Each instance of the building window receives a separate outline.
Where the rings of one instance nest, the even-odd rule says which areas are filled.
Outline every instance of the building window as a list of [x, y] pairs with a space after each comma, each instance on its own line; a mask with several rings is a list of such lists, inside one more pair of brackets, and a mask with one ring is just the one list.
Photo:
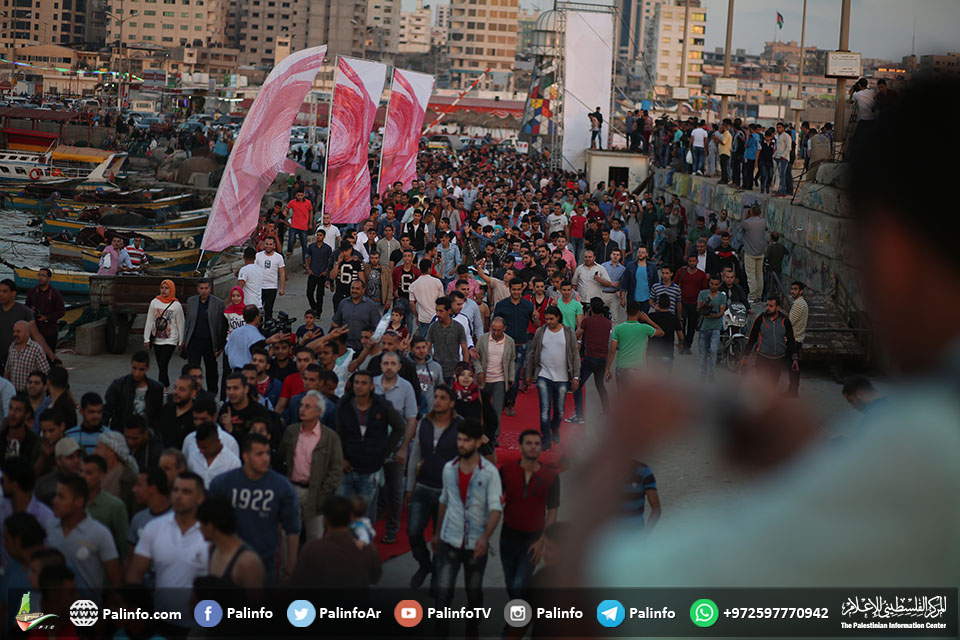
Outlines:
[[143, 27], [147, 29], [152, 29], [156, 27], [155, 23], [144, 23]]
[[163, 17], [174, 17], [174, 15], [175, 15], [173, 11], [163, 11], [162, 13]]
[[668, 45], [671, 41], [671, 38], [669, 37], [664, 37], [663, 39], [663, 43], [667, 43]]
[[706, 16], [705, 12], [691, 12], [690, 17], [691, 21], [703, 22], [706, 20]]
[[180, 30], [186, 31], [189, 30], [189, 25], [180, 25]]
[[691, 25], [691, 33], [695, 35], [701, 35], [705, 34], [705, 25]]
[[702, 64], [697, 64], [692, 63], [688, 64], [688, 71], [693, 72], [700, 72], [702, 68]]
[[672, 29], [672, 25], [668, 24], [663, 24], [665, 25], [662, 25], [664, 31], [671, 31]]
[[689, 51], [688, 54], [688, 58], [693, 59], [702, 59], [703, 57], [703, 52], [701, 51]]

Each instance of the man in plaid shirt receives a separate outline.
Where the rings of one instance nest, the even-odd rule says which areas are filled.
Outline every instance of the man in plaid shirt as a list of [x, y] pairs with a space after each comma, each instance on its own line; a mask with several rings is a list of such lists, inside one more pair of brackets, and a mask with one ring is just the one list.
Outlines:
[[31, 373], [35, 371], [41, 371], [45, 373], [49, 370], [49, 363], [40, 345], [30, 338], [29, 324], [23, 320], [14, 324], [13, 333], [13, 340], [8, 352], [4, 375], [14, 386], [18, 393], [26, 392], [28, 380]]

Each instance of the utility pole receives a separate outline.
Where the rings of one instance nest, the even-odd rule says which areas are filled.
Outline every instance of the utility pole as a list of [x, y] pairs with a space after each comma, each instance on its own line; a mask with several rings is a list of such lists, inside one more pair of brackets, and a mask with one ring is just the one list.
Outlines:
[[[846, 78], [837, 78], [835, 94], [835, 104], [834, 127], [835, 131], [834, 142], [839, 141], [843, 143], [846, 126], [845, 117], [846, 89]], [[839, 51], [848, 51], [849, 43], [850, 13], [851, 5], [851, 0], [842, 0], [839, 46]]]
[[120, 5], [120, 13], [119, 44], [118, 51], [119, 55], [118, 66], [120, 72], [119, 75], [119, 79], [117, 97], [117, 116], [120, 117], [120, 113], [122, 109], [123, 79], [123, 28], [125, 20], [123, 13], [123, 1], [121, 0]]
[[[726, 27], [726, 38], [723, 77], [730, 77], [730, 65], [732, 41], [733, 25], [734, 0], [729, 0], [728, 5], [728, 11]], [[727, 115], [729, 96], [723, 95], [721, 100], [720, 115], [721, 122]]]
[[686, 87], [687, 64], [688, 44], [689, 29], [690, 9], [690, 4], [689, 0], [685, 0], [685, 8], [683, 32], [683, 37], [681, 59], [681, 66], [680, 87]]
[[[800, 56], [797, 89], [797, 99], [802, 100], [803, 98], [802, 89], [804, 74], [805, 48], [805, 26], [807, 10], [807, 0], [803, 0], [802, 24], [800, 50]], [[800, 110], [795, 111], [795, 122], [794, 131], [799, 133], [800, 125]]]

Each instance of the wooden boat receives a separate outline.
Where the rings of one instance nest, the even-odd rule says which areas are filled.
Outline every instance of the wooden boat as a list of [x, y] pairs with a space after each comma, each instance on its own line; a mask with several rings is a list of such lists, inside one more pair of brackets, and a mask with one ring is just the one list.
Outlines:
[[[145, 271], [152, 273], [172, 273], [191, 274], [196, 270], [200, 256], [200, 249], [181, 249], [183, 250], [147, 252], [148, 263]], [[102, 251], [90, 248], [81, 248], [81, 261], [84, 271], [91, 273], [97, 272]], [[220, 255], [217, 253], [204, 253], [203, 260], [199, 262], [201, 270], [213, 264]]]
[[56, 205], [70, 215], [70, 212], [79, 212], [89, 207], [106, 206], [121, 209], [137, 209], [151, 211], [163, 209], [176, 209], [192, 200], [193, 194], [186, 193], [159, 198], [153, 200], [145, 199], [124, 202], [112, 201], [81, 200], [65, 198], [56, 199]]
[[[205, 224], [209, 216], [209, 209], [206, 212], [183, 216], [150, 226], [116, 226], [110, 225], [106, 228], [122, 234], [129, 233], [134, 233], [150, 237], [150, 231], [176, 230], [197, 227]], [[65, 232], [72, 236], [82, 229], [91, 226], [97, 226], [94, 222], [75, 220], [66, 220], [54, 218], [43, 218], [42, 231], [45, 236], [59, 236]]]
[[[82, 271], [52, 269], [51, 285], [55, 287], [61, 294], [89, 294], [90, 274]], [[39, 268], [14, 267], [14, 279], [18, 290], [25, 291], [38, 285], [38, 278]]]

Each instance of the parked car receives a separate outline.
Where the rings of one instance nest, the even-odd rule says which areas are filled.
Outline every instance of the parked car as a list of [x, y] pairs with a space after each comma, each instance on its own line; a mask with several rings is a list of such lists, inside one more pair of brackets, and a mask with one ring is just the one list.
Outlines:
[[458, 151], [463, 148], [464, 145], [460, 138], [456, 136], [447, 134], [435, 134], [428, 137], [426, 148], [433, 149], [449, 149], [454, 151]]

